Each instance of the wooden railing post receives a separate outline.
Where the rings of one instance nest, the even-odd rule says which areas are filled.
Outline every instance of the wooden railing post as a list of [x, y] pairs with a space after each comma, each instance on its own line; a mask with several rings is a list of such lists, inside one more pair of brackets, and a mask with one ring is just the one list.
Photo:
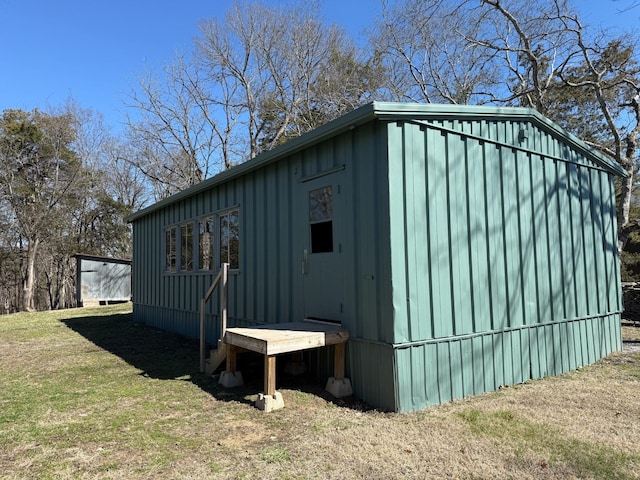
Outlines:
[[220, 337], [221, 341], [223, 339], [226, 332], [227, 326], [227, 297], [228, 275], [229, 263], [223, 263], [222, 266], [221, 289], [220, 306], [220, 316], [221, 320]]
[[200, 329], [199, 333], [200, 339], [200, 371], [203, 372], [205, 371], [205, 354], [206, 356], [205, 347], [205, 315], [206, 301], [203, 297], [200, 302]]
[[205, 339], [205, 311], [206, 305], [216, 287], [221, 283], [220, 296], [220, 340], [223, 340], [227, 326], [227, 295], [228, 277], [229, 263], [223, 263], [219, 272], [213, 281], [207, 292], [200, 302], [200, 329], [199, 333], [200, 339], [200, 371], [204, 373], [205, 369], [206, 344]]

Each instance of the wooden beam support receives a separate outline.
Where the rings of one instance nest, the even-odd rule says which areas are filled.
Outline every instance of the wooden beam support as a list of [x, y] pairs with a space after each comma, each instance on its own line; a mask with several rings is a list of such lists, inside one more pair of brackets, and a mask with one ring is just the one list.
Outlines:
[[237, 346], [229, 344], [227, 346], [226, 367], [226, 371], [231, 373], [235, 373], [237, 368], [236, 362], [237, 354]]
[[205, 321], [205, 312], [206, 300], [202, 298], [200, 303], [199, 322], [199, 340], [200, 372], [204, 372], [205, 370]]
[[274, 396], [276, 389], [276, 355], [264, 355], [264, 391], [265, 395]]

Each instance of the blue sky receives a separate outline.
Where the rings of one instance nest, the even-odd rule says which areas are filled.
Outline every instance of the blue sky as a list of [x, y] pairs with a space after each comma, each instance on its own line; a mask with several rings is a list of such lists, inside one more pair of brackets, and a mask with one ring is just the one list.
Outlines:
[[[198, 20], [222, 16], [233, 0], [154, 0], [111, 0], [107, 1], [81, 0], [0, 0], [0, 112], [8, 108], [17, 108], [27, 110], [60, 106], [69, 98], [73, 98], [84, 108], [90, 108], [103, 114], [108, 124], [117, 129], [125, 110], [123, 101], [146, 66], [155, 69], [171, 60], [176, 51], [190, 51], [194, 37], [198, 36]], [[371, 24], [380, 10], [380, 0], [320, 0], [321, 10], [327, 21], [345, 26], [355, 38], [367, 26]], [[618, 13], [618, 9], [634, 0], [577, 0], [577, 4], [588, 22], [616, 28], [640, 28], [640, 7], [623, 14]], [[279, 4], [276, 0], [263, 0], [263, 3]]]

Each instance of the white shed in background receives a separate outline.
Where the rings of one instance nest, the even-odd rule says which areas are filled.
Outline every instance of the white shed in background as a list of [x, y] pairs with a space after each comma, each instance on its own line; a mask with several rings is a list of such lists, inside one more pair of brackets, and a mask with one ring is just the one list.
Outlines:
[[131, 260], [78, 254], [74, 256], [76, 260], [76, 300], [79, 307], [131, 301]]

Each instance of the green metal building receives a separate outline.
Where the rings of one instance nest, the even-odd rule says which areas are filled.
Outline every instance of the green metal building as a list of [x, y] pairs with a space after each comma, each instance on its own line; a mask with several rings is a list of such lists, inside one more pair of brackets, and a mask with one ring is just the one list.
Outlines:
[[[549, 375], [556, 375], [593, 362], [621, 348], [620, 318], [621, 306], [613, 176], [626, 174], [621, 167], [531, 109], [384, 103], [373, 103], [132, 215], [134, 234], [133, 281], [134, 316], [138, 321], [197, 338], [199, 303], [222, 262], [231, 263], [228, 294], [229, 326], [243, 327], [318, 318], [339, 322], [349, 330], [346, 369], [356, 396], [377, 408], [405, 412]], [[320, 377], [330, 371], [331, 355], [318, 351], [308, 358]], [[217, 342], [216, 304], [208, 312], [207, 343]]]

